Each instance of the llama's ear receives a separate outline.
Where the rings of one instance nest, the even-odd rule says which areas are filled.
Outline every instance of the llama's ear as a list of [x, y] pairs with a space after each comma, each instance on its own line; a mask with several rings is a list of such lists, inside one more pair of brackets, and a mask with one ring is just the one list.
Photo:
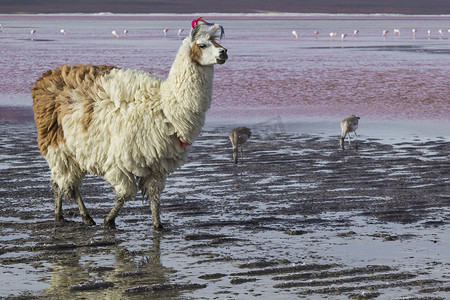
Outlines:
[[211, 24], [213, 25], [208, 28], [208, 33], [210, 36], [214, 36], [216, 33], [216, 32], [220, 30], [220, 34], [219, 38], [222, 39], [224, 36], [224, 30], [222, 26], [218, 24]]
[[199, 24], [197, 25], [192, 29], [191, 30], [191, 35], [190, 33], [191, 39], [191, 40], [193, 43], [196, 39], [196, 36], [199, 32], [202, 25], [203, 24]]
[[220, 40], [224, 35], [224, 30], [222, 26], [218, 24], [208, 23], [204, 23], [206, 24], [199, 24], [194, 27], [191, 31], [191, 41], [193, 42], [197, 39], [197, 35], [201, 32], [205, 33], [210, 36], [210, 37], [215, 35], [218, 30], [220, 30]]

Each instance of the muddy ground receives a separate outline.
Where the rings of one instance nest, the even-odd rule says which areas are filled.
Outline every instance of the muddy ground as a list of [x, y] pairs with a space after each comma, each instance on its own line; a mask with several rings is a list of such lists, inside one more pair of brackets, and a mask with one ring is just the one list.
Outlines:
[[23, 119], [20, 123], [3, 121], [0, 125], [0, 299], [299, 299], [444, 299], [450, 297], [450, 160], [450, 143], [447, 138], [413, 139], [391, 143], [361, 135], [358, 150], [339, 150], [337, 136], [309, 135], [301, 132], [256, 130], [244, 149], [244, 158], [237, 166], [231, 163], [231, 147], [227, 137], [230, 127], [209, 127], [193, 146], [188, 164], [170, 176], [163, 194], [162, 217], [166, 230], [158, 233], [152, 230], [149, 206], [140, 195], [125, 206], [116, 222], [117, 230], [103, 230], [102, 221], [112, 206], [113, 193], [101, 178], [89, 176], [84, 180], [81, 191], [91, 215], [98, 225], [88, 228], [81, 221], [75, 204], [69, 203], [64, 206], [65, 217], [69, 222], [57, 225], [53, 220], [53, 200], [49, 185], [49, 169], [37, 150], [34, 123]]

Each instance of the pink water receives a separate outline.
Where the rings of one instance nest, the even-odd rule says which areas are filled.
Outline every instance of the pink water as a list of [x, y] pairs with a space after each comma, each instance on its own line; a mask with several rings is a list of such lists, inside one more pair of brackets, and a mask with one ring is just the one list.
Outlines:
[[[216, 67], [214, 97], [208, 119], [248, 119], [280, 116], [285, 119], [307, 118], [320, 119], [337, 119], [352, 113], [360, 115], [363, 119], [390, 120], [400, 119], [450, 121], [450, 32], [449, 17], [385, 16], [255, 15], [211, 15], [203, 18], [224, 25], [226, 37], [221, 43], [229, 50], [229, 62]], [[90, 63], [115, 65], [124, 68], [143, 69], [166, 76], [181, 41], [177, 34], [180, 28], [184, 29], [183, 38], [189, 33], [190, 21], [196, 16], [102, 15], [87, 15], [20, 16], [0, 15], [0, 22], [3, 26], [0, 33], [0, 51], [2, 60], [0, 94], [0, 106], [32, 106], [30, 88], [43, 71], [64, 64]], [[118, 40], [110, 33], [114, 29], [122, 36]], [[392, 36], [393, 29], [400, 29], [401, 36]], [[169, 28], [169, 37], [163, 37], [163, 28]], [[291, 33], [295, 29], [300, 37], [297, 41]], [[354, 28], [360, 31], [357, 37], [352, 37]], [[412, 27], [418, 30], [416, 37], [412, 37]], [[338, 37], [330, 38], [329, 32], [336, 32]], [[343, 32], [348, 35], [342, 42], [340, 37]], [[60, 28], [67, 32], [66, 37], [60, 34]], [[129, 30], [128, 36], [123, 36], [123, 29]], [[385, 39], [382, 30], [390, 30]], [[37, 29], [31, 38], [30, 29]], [[427, 37], [427, 30], [431, 30], [431, 36]], [[442, 36], [437, 32], [440, 28], [443, 32]], [[314, 30], [321, 32], [316, 37]]]

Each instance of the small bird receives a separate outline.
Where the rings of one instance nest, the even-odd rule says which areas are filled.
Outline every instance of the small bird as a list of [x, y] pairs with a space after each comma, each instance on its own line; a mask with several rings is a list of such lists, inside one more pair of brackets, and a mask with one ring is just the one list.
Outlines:
[[119, 38], [119, 36], [115, 30], [114, 29], [111, 33], [117, 38]]
[[341, 35], [341, 41], [345, 41], [344, 40], [347, 36], [347, 34], [343, 33]]
[[295, 39], [298, 39], [298, 35], [296, 31], [294, 31], [296, 30], [292, 31], [293, 36], [294, 34]]
[[383, 30], [382, 35], [383, 38], [385, 38], [388, 32], [389, 34], [389, 31], [387, 30]]
[[165, 37], [167, 37], [167, 34], [169, 30], [168, 29], [164, 29], [163, 32]]
[[123, 32], [124, 35], [127, 35], [129, 31], [125, 29]]
[[337, 35], [337, 33], [336, 32], [332, 32], [329, 34], [330, 38], [336, 37]]
[[413, 37], [414, 38], [415, 38], [417, 33], [417, 29], [412, 29]]
[[181, 28], [181, 29], [178, 30], [178, 37], [180, 37], [182, 32], [185, 30]]
[[354, 132], [355, 136], [355, 149], [357, 149], [357, 137], [356, 130], [358, 127], [358, 125], [360, 117], [358, 117], [354, 115], [349, 115], [351, 116], [348, 116], [342, 121], [340, 125], [342, 130], [340, 142], [341, 149], [344, 150], [344, 141], [346, 136], [348, 135], [349, 145], [350, 149], [351, 147], [351, 143], [350, 132]]
[[243, 159], [243, 147], [242, 145], [249, 139], [251, 135], [251, 131], [249, 128], [245, 127], [236, 127], [230, 132], [229, 137], [230, 140], [232, 144], [233, 150], [233, 158], [234, 164], [238, 164], [238, 145], [241, 145], [241, 156]]
[[66, 36], [66, 33], [64, 29], [61, 29], [60, 32], [62, 35]]
[[31, 39], [31, 41], [34, 41], [33, 37], [36, 32], [37, 31], [33, 29], [33, 30], [30, 31]]
[[355, 37], [359, 34], [359, 30], [354, 30], [353, 35], [353, 37]]
[[393, 35], [396, 36], [400, 36], [400, 30], [398, 29], [394, 29], [393, 31]]

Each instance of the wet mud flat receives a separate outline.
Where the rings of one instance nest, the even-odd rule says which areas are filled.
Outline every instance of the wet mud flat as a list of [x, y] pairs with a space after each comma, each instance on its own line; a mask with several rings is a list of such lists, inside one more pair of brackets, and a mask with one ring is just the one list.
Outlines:
[[117, 230], [103, 230], [103, 219], [112, 207], [113, 193], [100, 177], [87, 176], [80, 191], [97, 226], [89, 227], [82, 223], [75, 203], [64, 203], [66, 223], [55, 224], [53, 214], [53, 198], [49, 184], [49, 169], [36, 147], [34, 123], [25, 120], [21, 124], [2, 122], [0, 128], [0, 299], [299, 299], [448, 299], [450, 292], [450, 143], [446, 138], [414, 139], [391, 143], [361, 135], [358, 150], [339, 150], [338, 136], [312, 135], [301, 132], [270, 132], [253, 130], [254, 134], [244, 148], [244, 159], [237, 165], [232, 164], [231, 147], [227, 136], [231, 127], [208, 127], [193, 147], [188, 163], [169, 177], [162, 198], [162, 218], [166, 231], [152, 231], [149, 204], [140, 196], [126, 204], [116, 222]]

